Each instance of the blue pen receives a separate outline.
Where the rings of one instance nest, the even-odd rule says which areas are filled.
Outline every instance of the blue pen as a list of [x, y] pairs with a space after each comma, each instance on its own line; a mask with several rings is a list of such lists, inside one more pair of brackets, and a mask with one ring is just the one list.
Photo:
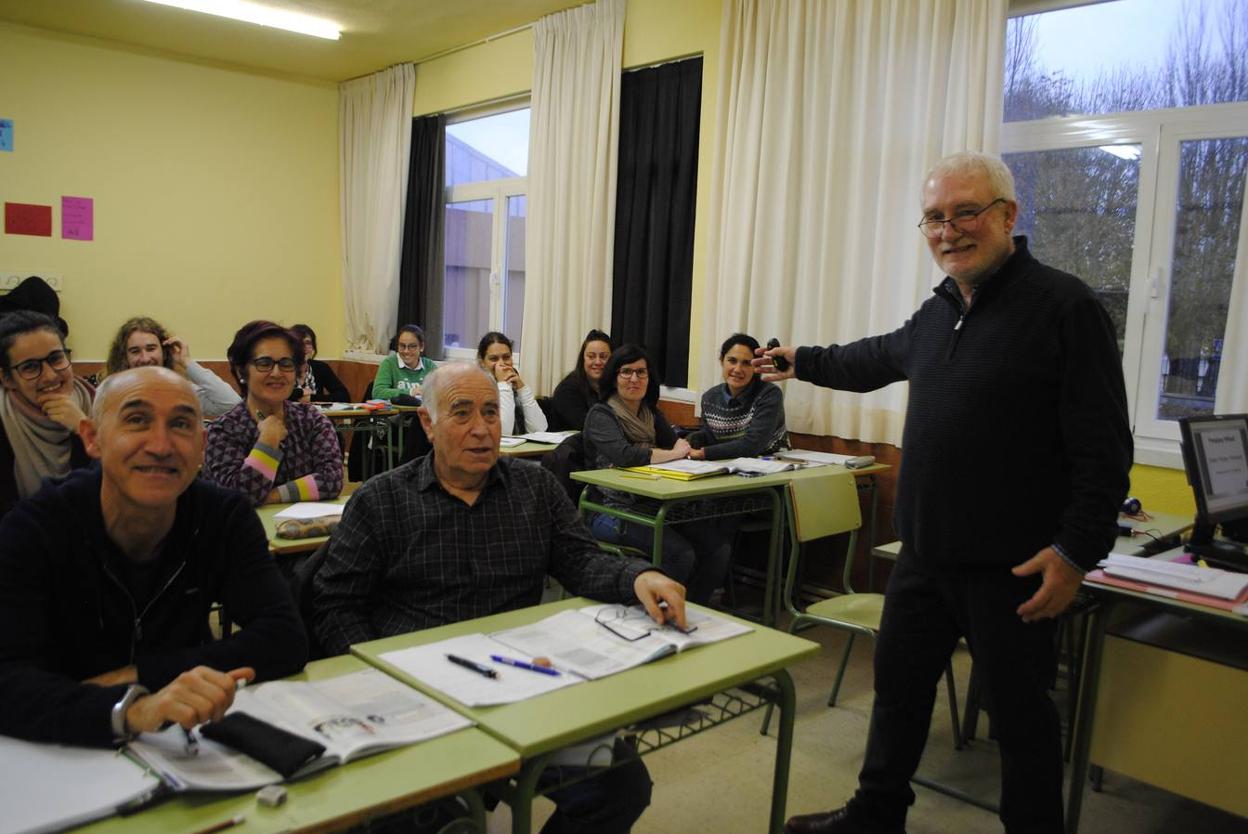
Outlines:
[[491, 660], [498, 663], [514, 667], [552, 676], [561, 676], [560, 672], [552, 668], [538, 665], [507, 657], [498, 655], [490, 655]]

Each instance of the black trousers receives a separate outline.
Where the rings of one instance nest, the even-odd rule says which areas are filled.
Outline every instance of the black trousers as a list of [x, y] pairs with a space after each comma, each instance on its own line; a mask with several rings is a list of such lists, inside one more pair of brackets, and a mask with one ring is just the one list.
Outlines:
[[958, 638], [965, 636], [991, 702], [1002, 762], [1001, 817], [1008, 834], [1059, 834], [1063, 831], [1061, 786], [1062, 770], [1059, 718], [1048, 693], [1056, 674], [1055, 626], [1052, 620], [1024, 624], [1015, 610], [1040, 587], [1038, 577], [1016, 578], [1007, 569], [948, 577], [924, 575], [899, 562], [889, 580], [875, 656], [875, 696], [864, 763], [850, 808], [853, 816], [885, 826], [901, 827], [915, 795], [908, 784], [917, 767], [927, 739], [938, 684]]

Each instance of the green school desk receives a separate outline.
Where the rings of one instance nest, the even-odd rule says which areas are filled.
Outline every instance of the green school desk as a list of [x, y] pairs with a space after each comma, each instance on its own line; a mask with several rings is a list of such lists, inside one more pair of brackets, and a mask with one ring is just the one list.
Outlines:
[[[767, 625], [774, 624], [778, 608], [781, 538], [784, 520], [783, 491], [788, 482], [795, 479], [820, 478], [852, 471], [855, 477], [867, 477], [871, 496], [868, 547], [873, 543], [877, 500], [873, 474], [890, 468], [882, 463], [856, 470], [849, 470], [837, 465], [812, 467], [749, 478], [729, 474], [699, 478], [687, 481], [661, 477], [651, 478], [643, 474], [617, 469], [590, 470], [570, 473], [573, 480], [621, 491], [658, 502], [658, 509], [651, 515], [643, 508], [618, 508], [591, 501], [588, 490], [582, 493], [579, 506], [582, 512], [597, 512], [628, 520], [651, 528], [654, 532], [652, 552], [657, 563], [661, 558], [664, 527], [682, 520], [738, 514], [769, 506], [771, 522], [762, 622]], [[696, 504], [704, 499], [715, 499], [717, 507], [708, 513], [705, 505]]]
[[[794, 687], [786, 667], [820, 652], [819, 644], [756, 625], [751, 633], [676, 655], [599, 680], [586, 682], [518, 703], [471, 709], [434, 690], [428, 689], [381, 659], [384, 653], [468, 633], [489, 633], [542, 619], [561, 610], [589, 605], [591, 600], [576, 598], [352, 646], [353, 654], [438, 699], [477, 722], [480, 727], [519, 753], [524, 763], [505, 796], [512, 808], [514, 834], [527, 834], [531, 829], [531, 806], [538, 777], [556, 750], [715, 696], [702, 708], [719, 714], [707, 726], [742, 715], [774, 701], [780, 709], [769, 831], [780, 834], [784, 823], [794, 716]], [[661, 732], [648, 730], [639, 735], [639, 749], [643, 754], [693, 734], [672, 728]], [[763, 678], [771, 678], [771, 684], [758, 685]], [[690, 754], [691, 766], [696, 766], [697, 756]]]
[[[265, 504], [256, 509], [268, 539], [270, 552], [276, 555], [290, 555], [313, 551], [328, 539], [328, 535], [298, 539], [287, 539], [279, 538], [276, 533], [277, 520], [276, 514], [294, 505], [290, 503]], [[342, 505], [348, 501], [350, 496], [340, 496], [334, 499], [318, 502]]]
[[[473, 727], [335, 767], [285, 785], [289, 797], [283, 805], [271, 809], [257, 805], [254, 790], [239, 794], [204, 793], [176, 795], [132, 816], [109, 818], [76, 830], [84, 834], [190, 834], [242, 813], [244, 822], [227, 830], [233, 834], [266, 834], [270, 832], [318, 832], [337, 831], [440, 798], [462, 793], [479, 817], [484, 813], [473, 787], [517, 773], [520, 762], [516, 752], [480, 729]], [[315, 680], [367, 669], [365, 663], [348, 655], [313, 662], [290, 680]]]

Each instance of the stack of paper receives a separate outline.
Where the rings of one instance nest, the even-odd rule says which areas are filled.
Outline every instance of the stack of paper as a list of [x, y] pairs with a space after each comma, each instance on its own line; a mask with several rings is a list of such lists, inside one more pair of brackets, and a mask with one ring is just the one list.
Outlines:
[[307, 502], [299, 502], [275, 514], [275, 518], [281, 520], [292, 519], [301, 520], [336, 516], [340, 518], [345, 508], [345, 503]]
[[777, 456], [785, 459], [802, 463], [808, 466], [833, 465], [843, 465], [854, 456], [808, 450], [789, 449], [776, 452]]
[[1117, 554], [1111, 554], [1099, 563], [1106, 575], [1149, 585], [1228, 600], [1237, 600], [1248, 588], [1248, 575], [1161, 560]]

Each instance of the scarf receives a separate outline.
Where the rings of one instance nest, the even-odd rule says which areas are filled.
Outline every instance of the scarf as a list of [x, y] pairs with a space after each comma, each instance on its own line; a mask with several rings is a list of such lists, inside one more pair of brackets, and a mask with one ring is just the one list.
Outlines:
[[643, 402], [639, 410], [638, 414], [634, 415], [628, 408], [618, 394], [613, 394], [608, 398], [607, 403], [618, 419], [626, 437], [633, 444], [647, 448], [654, 448], [656, 441], [655, 417], [653, 411]]
[[[14, 453], [14, 474], [18, 496], [24, 499], [38, 491], [43, 478], [64, 476], [70, 471], [71, 437], [73, 433], [18, 400], [6, 390], [0, 397], [0, 419]], [[92, 397], [91, 389], [80, 380], [74, 377], [71, 398], [84, 414], [90, 414]]]

